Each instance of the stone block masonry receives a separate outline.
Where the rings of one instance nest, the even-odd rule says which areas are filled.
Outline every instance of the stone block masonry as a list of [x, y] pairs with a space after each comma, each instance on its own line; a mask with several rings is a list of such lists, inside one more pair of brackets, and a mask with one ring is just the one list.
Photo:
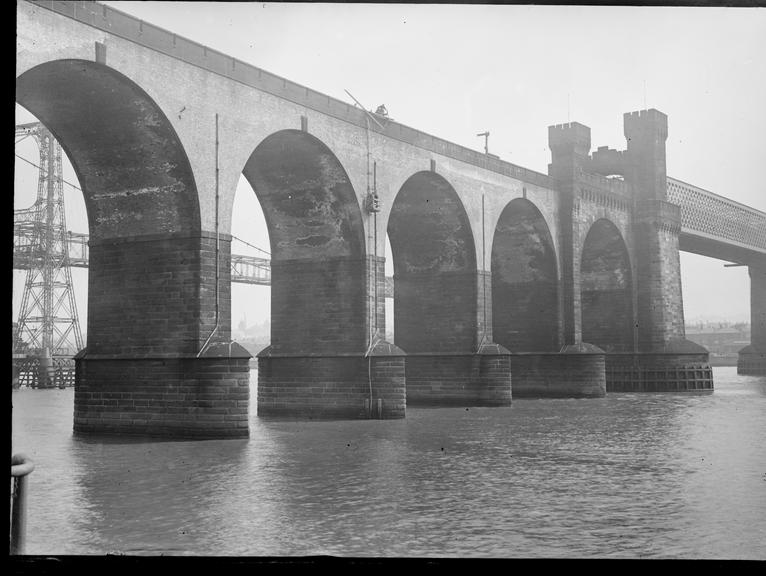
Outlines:
[[239, 357], [222, 357], [146, 359], [88, 359], [76, 358], [76, 377], [74, 419], [74, 432], [94, 435], [153, 436], [169, 438], [245, 438], [249, 436], [248, 417], [249, 395], [249, 355], [235, 344]]
[[364, 320], [366, 309], [365, 272], [367, 265], [366, 259], [351, 257], [337, 257], [332, 259], [272, 261], [271, 343], [274, 355], [287, 354], [305, 355], [312, 354], [363, 353], [366, 337]]
[[749, 375], [766, 375], [766, 262], [762, 265], [749, 267], [751, 287], [751, 341], [750, 345], [740, 350], [737, 368], [738, 374]]
[[555, 353], [516, 353], [511, 356], [512, 377], [514, 384], [513, 394], [515, 398], [582, 398], [603, 397], [606, 393], [605, 368], [604, 354], [598, 349], [575, 350], [571, 346], [569, 352]]
[[257, 412], [259, 417], [267, 417], [309, 419], [395, 419], [404, 417], [406, 409], [404, 352], [387, 342], [380, 342], [366, 358], [363, 354], [351, 354], [340, 356], [273, 356], [271, 346], [258, 355], [258, 387]]
[[[161, 235], [103, 240], [92, 244], [89, 279], [90, 303], [88, 346], [76, 356], [75, 415], [74, 430], [79, 433], [208, 438], [248, 437], [249, 353], [236, 344], [229, 342], [230, 290], [229, 237], [203, 233], [196, 235]], [[198, 354], [211, 334], [211, 342], [198, 359]], [[219, 278], [216, 305], [216, 274]], [[216, 329], [216, 306], [220, 318]]]
[[[229, 408], [229, 399], [201, 397], [231, 391], [240, 378], [195, 356], [210, 335], [228, 371], [244, 361], [230, 349], [229, 240], [200, 230], [230, 230], [237, 183], [244, 174], [257, 194], [269, 227], [272, 263], [272, 348], [259, 357], [261, 412], [290, 417], [401, 417], [408, 401], [502, 404], [510, 401], [512, 367], [514, 393], [599, 395], [609, 381], [652, 382], [654, 387], [697, 389], [708, 380], [703, 353], [684, 339], [678, 252], [683, 223], [666, 193], [667, 117], [656, 109], [630, 113], [623, 118], [628, 150], [599, 149], [591, 158], [591, 129], [576, 122], [548, 128], [552, 160], [547, 177], [388, 120], [371, 127], [365, 111], [103, 6], [89, 3], [29, 3], [17, 3], [17, 101], [50, 127], [75, 163], [88, 206], [91, 242], [88, 346], [77, 358], [79, 379], [75, 406], [78, 430], [201, 434]], [[613, 223], [627, 254], [616, 276], [632, 280], [591, 293], [584, 280], [617, 267], [582, 266], [585, 237], [598, 220]], [[381, 257], [387, 232], [394, 258], [397, 349], [378, 339], [385, 334], [384, 262]], [[764, 283], [753, 283], [753, 344], [741, 353], [741, 370], [764, 365]], [[370, 183], [370, 163], [382, 210], [371, 218], [364, 210], [365, 185]], [[755, 266], [763, 255], [762, 245], [748, 244], [737, 261]], [[496, 225], [513, 199], [527, 205], [519, 218]], [[698, 247], [704, 254], [710, 244], [737, 248], [726, 234], [715, 233]], [[508, 264], [509, 273], [495, 283], [485, 258]], [[631, 357], [605, 357], [582, 342], [621, 349]], [[604, 262], [604, 246], [597, 241], [590, 262]], [[142, 410], [112, 410], [123, 399]], [[157, 401], [156, 410], [143, 410], [144, 400]], [[695, 213], [694, 202], [684, 200], [682, 208]], [[508, 232], [495, 244], [494, 229]], [[521, 278], [540, 264], [538, 276]], [[225, 437], [234, 427], [215, 429]]]
[[[161, 235], [115, 239], [107, 241], [91, 241], [89, 274], [88, 355], [124, 355], [128, 357], [170, 357], [180, 354], [196, 354], [215, 325], [216, 287], [216, 240], [214, 235], [205, 234], [194, 236]], [[219, 285], [218, 302], [220, 318], [230, 318], [230, 239], [219, 237]], [[229, 320], [219, 324], [217, 338], [226, 339], [230, 336]]]
[[497, 344], [489, 344], [482, 347], [477, 354], [416, 354], [407, 356], [406, 363], [407, 403], [411, 406], [509, 406], [512, 401], [511, 365], [509, 352]]

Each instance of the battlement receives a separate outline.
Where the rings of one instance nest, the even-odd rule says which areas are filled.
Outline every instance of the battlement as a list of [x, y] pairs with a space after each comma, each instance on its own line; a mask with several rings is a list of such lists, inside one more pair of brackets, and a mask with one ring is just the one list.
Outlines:
[[660, 140], [665, 140], [668, 134], [667, 115], [655, 109], [650, 109], [624, 113], [624, 134], [630, 146], [631, 141], [635, 144], [640, 142], [645, 143], [654, 143]]
[[626, 159], [624, 151], [609, 148], [606, 146], [601, 146], [593, 153], [591, 161], [588, 165], [589, 171], [604, 175], [604, 176], [616, 174], [624, 176], [626, 173]]
[[556, 154], [565, 154], [574, 153], [585, 156], [589, 154], [591, 143], [591, 135], [589, 127], [577, 122], [572, 122], [568, 123], [548, 126], [548, 136], [549, 148]]
[[596, 191], [609, 193], [625, 198], [629, 197], [629, 189], [628, 184], [624, 181], [619, 179], [609, 178], [597, 173], [588, 172], [584, 171], [580, 171], [577, 175], [577, 181]]

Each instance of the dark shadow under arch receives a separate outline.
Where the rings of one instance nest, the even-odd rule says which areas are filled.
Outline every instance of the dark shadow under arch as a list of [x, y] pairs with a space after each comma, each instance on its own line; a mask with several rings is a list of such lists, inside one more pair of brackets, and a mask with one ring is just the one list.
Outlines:
[[444, 178], [434, 172], [419, 172], [410, 177], [399, 191], [393, 204], [388, 224], [388, 233], [394, 265], [395, 335], [396, 344], [407, 352], [464, 351], [475, 350], [477, 329], [477, 276], [474, 240], [467, 214], [455, 190]]
[[620, 232], [613, 223], [605, 219], [599, 219], [591, 226], [583, 245], [580, 270], [582, 341], [593, 344], [608, 352], [629, 352], [633, 350], [634, 336], [632, 294], [632, 277], [628, 250]]
[[82, 188], [87, 209], [91, 239], [98, 239], [155, 234], [171, 234], [197, 232], [200, 227], [199, 205], [196, 186], [188, 158], [178, 137], [163, 111], [137, 84], [118, 72], [102, 64], [80, 60], [58, 60], [36, 66], [20, 75], [16, 81], [16, 100], [49, 128], [69, 156]]
[[366, 345], [366, 271], [365, 240], [361, 209], [349, 177], [338, 159], [326, 145], [314, 136], [300, 130], [283, 130], [267, 137], [255, 148], [242, 171], [258, 197], [268, 227], [271, 252], [271, 353], [329, 353], [363, 351]]
[[[16, 101], [39, 119], [52, 132], [69, 157], [82, 189], [89, 222], [89, 245], [87, 354], [121, 357], [195, 354], [215, 323], [203, 301], [201, 285], [207, 283], [214, 294], [214, 281], [201, 273], [203, 254], [197, 189], [187, 154], [167, 117], [147, 93], [129, 78], [102, 64], [80, 60], [56, 60], [34, 67], [16, 79]], [[219, 328], [219, 336], [227, 337], [228, 324]], [[221, 297], [225, 317], [226, 294]]]
[[552, 237], [544, 217], [533, 203], [523, 198], [516, 198], [509, 203], [502, 212], [495, 230], [492, 251], [492, 313], [494, 341], [514, 352], [546, 352], [559, 350], [559, 300], [557, 262]]

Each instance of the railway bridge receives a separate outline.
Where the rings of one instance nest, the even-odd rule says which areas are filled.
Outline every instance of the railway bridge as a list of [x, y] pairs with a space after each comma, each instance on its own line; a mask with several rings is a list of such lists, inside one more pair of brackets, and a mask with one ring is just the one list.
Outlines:
[[[710, 390], [713, 385], [707, 350], [685, 339], [678, 249], [698, 252], [749, 266], [752, 284], [753, 343], [742, 354], [740, 370], [753, 373], [766, 370], [766, 215], [666, 176], [667, 116], [654, 109], [624, 114], [627, 149], [591, 148], [589, 128], [576, 122], [548, 127], [551, 164], [545, 175], [454, 144], [312, 90], [95, 2], [18, 2], [16, 100], [50, 129], [67, 153], [81, 183], [89, 219], [89, 309], [86, 347], [76, 357], [74, 430], [79, 433], [151, 434], [192, 437], [235, 437], [248, 435], [248, 353], [230, 339], [231, 221], [236, 182], [244, 174], [259, 198], [271, 238], [272, 344], [258, 354], [258, 414], [263, 417], [348, 418], [402, 418], [408, 405], [504, 406], [515, 396], [598, 397], [610, 390]], [[390, 240], [394, 268], [395, 344], [385, 341], [385, 236]]]

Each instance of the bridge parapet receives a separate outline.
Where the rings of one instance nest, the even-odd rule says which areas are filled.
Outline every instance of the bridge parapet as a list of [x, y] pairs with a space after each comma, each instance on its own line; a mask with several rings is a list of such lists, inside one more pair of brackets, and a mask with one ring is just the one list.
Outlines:
[[508, 162], [439, 138], [380, 116], [381, 127], [370, 122], [366, 112], [360, 108], [316, 91], [215, 50], [97, 2], [82, 2], [42, 1], [34, 4], [185, 62], [231, 79], [313, 110], [357, 125], [396, 140], [422, 148], [438, 154], [535, 185], [555, 190], [556, 181], [547, 175]]
[[766, 253], [766, 213], [754, 209], [700, 188], [672, 178], [667, 178], [667, 200], [680, 206], [682, 230], [698, 233], [739, 244], [761, 253]]

